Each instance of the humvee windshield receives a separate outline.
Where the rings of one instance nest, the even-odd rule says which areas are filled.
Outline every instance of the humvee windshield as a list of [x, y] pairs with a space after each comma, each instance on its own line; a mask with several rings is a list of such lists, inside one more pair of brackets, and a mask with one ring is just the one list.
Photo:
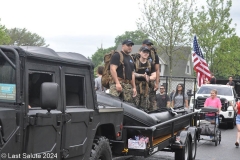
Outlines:
[[[15, 102], [16, 100], [16, 79], [15, 70], [5, 58], [0, 54], [0, 102]], [[13, 57], [7, 57], [13, 62], [11, 63], [15, 64], [15, 61]], [[8, 56], [7, 54], [6, 56]]]

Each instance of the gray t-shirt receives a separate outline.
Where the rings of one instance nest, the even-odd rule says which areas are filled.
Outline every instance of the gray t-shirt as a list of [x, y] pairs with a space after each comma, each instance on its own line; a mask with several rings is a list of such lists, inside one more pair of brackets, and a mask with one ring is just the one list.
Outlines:
[[[184, 102], [183, 102], [183, 96], [184, 95], [180, 94], [175, 93], [174, 95], [173, 93], [174, 104], [174, 108], [177, 107], [183, 106], [183, 103], [184, 103], [184, 107], [186, 107], [185, 102], [185, 100], [188, 100], [188, 97], [186, 93], [185, 94], [184, 99], [185, 97]], [[176, 96], [175, 98], [175, 94], [177, 94]]]
[[96, 91], [104, 91], [104, 89], [102, 89], [101, 77], [97, 77], [96, 79], [95, 77], [95, 87]]

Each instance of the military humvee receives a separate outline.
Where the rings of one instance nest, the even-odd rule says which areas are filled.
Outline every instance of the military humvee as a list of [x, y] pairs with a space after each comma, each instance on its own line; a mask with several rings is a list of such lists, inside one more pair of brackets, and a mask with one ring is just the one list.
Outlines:
[[117, 141], [122, 139], [123, 108], [110, 107], [99, 107], [96, 98], [96, 93], [94, 89], [93, 64], [86, 58], [80, 54], [67, 52], [56, 52], [48, 48], [27, 46], [23, 47], [11, 46], [0, 46], [0, 159], [8, 159], [12, 158], [23, 159], [66, 159], [77, 160], [82, 159], [86, 160], [91, 159], [101, 159], [108, 160], [112, 159], [109, 141]]

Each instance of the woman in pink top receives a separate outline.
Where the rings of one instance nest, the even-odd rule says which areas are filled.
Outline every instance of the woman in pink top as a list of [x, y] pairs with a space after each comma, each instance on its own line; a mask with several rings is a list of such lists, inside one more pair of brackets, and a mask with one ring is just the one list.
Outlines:
[[239, 100], [236, 104], [236, 106], [234, 108], [237, 113], [236, 119], [237, 131], [237, 140], [235, 144], [237, 148], [238, 147], [239, 147], [240, 133], [240, 102]]
[[[216, 113], [218, 114], [220, 113], [221, 107], [222, 107], [221, 102], [219, 98], [217, 98], [217, 90], [213, 89], [215, 90], [211, 90], [211, 96], [208, 98], [206, 100], [204, 104], [204, 107], [210, 107], [217, 108], [220, 110]], [[214, 113], [210, 114], [211, 113], [205, 115], [205, 119], [210, 121], [214, 120], [215, 116], [215, 114]], [[216, 117], [216, 124], [218, 124], [218, 117]]]

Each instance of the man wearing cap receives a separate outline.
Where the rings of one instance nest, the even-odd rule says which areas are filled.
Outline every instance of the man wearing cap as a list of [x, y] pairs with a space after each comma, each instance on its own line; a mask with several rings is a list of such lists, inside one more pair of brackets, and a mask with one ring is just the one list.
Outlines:
[[[133, 60], [129, 54], [132, 50], [132, 46], [135, 44], [130, 40], [124, 40], [122, 43], [122, 48], [121, 53], [117, 52], [112, 55], [110, 62], [110, 71], [112, 78], [112, 79], [109, 84], [110, 86], [109, 93], [113, 95], [114, 96], [122, 98], [123, 100], [131, 103], [133, 102], [133, 98], [137, 95], [135, 83], [134, 67], [134, 63]], [[120, 63], [120, 54], [124, 55], [123, 56], [123, 64]]]
[[159, 80], [160, 75], [159, 64], [159, 58], [154, 47], [152, 47], [153, 43], [148, 39], [145, 39], [142, 44], [142, 46], [147, 46], [150, 50], [151, 51], [149, 56], [149, 60], [153, 62], [152, 63], [154, 66], [156, 73], [156, 79], [154, 84], [154, 81], [151, 82], [149, 88], [150, 86], [149, 100], [150, 98], [150, 107], [156, 108], [157, 104], [156, 103], [156, 91], [158, 90], [159, 86], [160, 78]]
[[135, 61], [135, 73], [136, 83], [137, 95], [134, 99], [136, 106], [146, 111], [151, 111], [157, 109], [155, 108], [150, 107], [149, 95], [150, 89], [149, 91], [149, 86], [150, 82], [155, 80], [156, 78], [156, 74], [154, 65], [148, 60], [149, 55], [151, 51], [150, 50], [148, 47], [144, 46], [140, 48], [140, 58], [137, 58]]

